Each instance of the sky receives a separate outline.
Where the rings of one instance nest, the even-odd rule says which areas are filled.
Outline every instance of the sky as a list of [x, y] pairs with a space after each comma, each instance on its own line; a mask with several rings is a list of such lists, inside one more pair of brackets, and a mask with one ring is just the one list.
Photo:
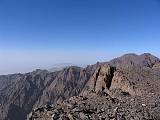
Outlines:
[[146, 52], [148, 52], [160, 57], [160, 6], [160, 0], [0, 0], [0, 74], [7, 74], [19, 72], [27, 72], [37, 68], [41, 68], [43, 69], [48, 68], [57, 63], [71, 63], [79, 65], [86, 64], [92, 64], [98, 61], [107, 61], [115, 57], [128, 53], [135, 53], [140, 54]]

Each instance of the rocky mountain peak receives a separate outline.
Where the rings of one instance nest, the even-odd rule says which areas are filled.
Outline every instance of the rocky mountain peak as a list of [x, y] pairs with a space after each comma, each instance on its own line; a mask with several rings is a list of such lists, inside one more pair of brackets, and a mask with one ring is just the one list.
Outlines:
[[130, 54], [126, 54], [120, 57], [114, 59], [109, 62], [110, 64], [119, 68], [119, 67], [124, 68], [131, 68], [135, 66], [144, 67], [148, 67], [152, 68], [154, 64], [160, 63], [160, 59], [149, 53], [145, 53], [140, 55], [137, 55], [132, 53]]

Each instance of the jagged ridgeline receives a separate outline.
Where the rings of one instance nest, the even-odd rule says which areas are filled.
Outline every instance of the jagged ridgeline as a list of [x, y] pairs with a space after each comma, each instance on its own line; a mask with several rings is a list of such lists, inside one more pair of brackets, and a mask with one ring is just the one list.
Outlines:
[[76, 66], [67, 67], [62, 70], [54, 72], [50, 72], [45, 70], [37, 70], [29, 73], [23, 74], [17, 74], [4, 76], [0, 76], [0, 85], [3, 85], [0, 90], [0, 118], [3, 120], [26, 120], [24, 119], [36, 120], [99, 120], [97, 119], [104, 120], [117, 119], [126, 120], [131, 119], [135, 120], [152, 119], [158, 120], [160, 117], [160, 62], [159, 58], [147, 53], [141, 55], [131, 54], [127, 54], [121, 57], [112, 60], [108, 62], [98, 63], [94, 65], [90, 65], [85, 68], [76, 67]]

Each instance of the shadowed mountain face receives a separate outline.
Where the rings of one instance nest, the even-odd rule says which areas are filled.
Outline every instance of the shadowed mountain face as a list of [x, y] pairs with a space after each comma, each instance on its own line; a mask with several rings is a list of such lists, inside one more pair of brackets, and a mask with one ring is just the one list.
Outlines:
[[61, 71], [58, 72], [53, 82], [51, 82], [51, 84], [47, 86], [45, 90], [43, 92], [41, 96], [37, 101], [35, 105], [36, 107], [39, 106], [46, 104], [52, 104], [58, 102], [56, 101], [61, 101], [72, 96], [78, 95], [80, 93], [87, 81], [90, 77], [91, 76], [89, 68], [84, 69], [77, 67], [69, 67], [71, 68], [66, 68]]
[[[1, 115], [0, 113], [0, 118], [4, 119], [4, 118], [12, 120], [24, 120], [26, 116], [34, 107], [38, 107], [42, 105], [49, 104], [53, 104], [58, 101], [61, 101], [72, 96], [77, 95], [80, 93], [91, 74], [92, 73], [90, 69], [92, 68], [88, 67], [84, 69], [77, 67], [69, 67], [57, 72], [53, 72], [53, 73], [43, 70], [38, 70], [22, 75], [21, 77], [11, 84], [10, 84], [2, 90], [0, 92], [0, 109]], [[21, 115], [18, 115], [20, 114], [16, 112], [21, 110]], [[16, 119], [13, 116], [16, 115]]]
[[[54, 79], [55, 75], [53, 73], [52, 75], [46, 71], [38, 70], [37, 70], [30, 73], [24, 74], [20, 79], [13, 83], [8, 86], [2, 90], [0, 91], [0, 95], [1, 113], [2, 113], [0, 117], [1, 118], [7, 117], [7, 119], [14, 119], [13, 117], [9, 117], [18, 113], [15, 112], [17, 111], [22, 111], [20, 112], [24, 115], [31, 110], [33, 105], [37, 100], [39, 96], [40, 96], [47, 85]], [[17, 119], [24, 119], [25, 116], [21, 116], [17, 115]], [[6, 117], [6, 113], [8, 114]]]
[[[67, 112], [66, 116], [70, 119], [75, 117], [69, 113], [73, 112], [72, 109], [66, 109], [66, 103], [61, 101], [67, 99], [68, 101], [70, 97], [81, 95], [89, 100], [85, 101], [87, 105], [93, 106], [94, 104], [99, 110], [101, 102], [107, 104], [100, 107], [109, 107], [107, 103], [104, 102], [108, 101], [103, 96], [104, 94], [111, 97], [124, 104], [112, 103], [110, 104], [111, 110], [115, 107], [120, 107], [124, 106], [124, 110], [122, 113], [130, 112], [130, 114], [126, 115], [126, 119], [130, 119], [131, 112], [136, 115], [136, 112], [132, 112], [137, 109], [130, 109], [128, 105], [131, 99], [135, 98], [134, 105], [130, 105], [134, 108], [140, 103], [142, 103], [149, 107], [147, 112], [151, 116], [149, 118], [155, 119], [156, 118], [160, 118], [156, 112], [160, 109], [156, 108], [159, 106], [160, 98], [158, 98], [160, 89], [160, 66], [159, 68], [160, 61], [158, 58], [150, 54], [145, 53], [141, 55], [128, 54], [105, 63], [100, 63], [82, 68], [74, 66], [69, 67], [59, 71], [53, 72], [49, 72], [45, 70], [37, 70], [29, 73], [23, 74], [17, 74], [5, 76], [0, 76], [0, 86], [2, 86], [0, 92], [0, 118], [10, 120], [22, 120], [26, 118], [27, 114], [33, 110], [34, 114], [32, 113], [29, 117], [37, 120], [44, 117], [49, 119], [53, 118], [53, 110], [57, 109], [57, 103], [63, 103], [59, 107]], [[79, 101], [80, 105], [76, 106], [79, 108], [82, 107], [81, 102], [83, 102], [80, 97], [76, 99], [70, 101], [75, 103], [75, 102]], [[100, 114], [96, 111], [90, 116], [95, 117], [92, 119], [99, 119]], [[87, 117], [90, 113], [81, 112], [81, 113], [77, 115], [84, 114], [80, 117]], [[50, 109], [42, 106], [46, 105], [51, 105], [56, 107]], [[58, 120], [62, 114], [64, 117], [65, 115], [64, 113], [58, 112], [59, 116]], [[157, 105], [152, 109], [150, 108], [153, 103]], [[40, 108], [44, 109], [39, 113]], [[144, 117], [140, 111], [139, 113], [140, 115]], [[108, 115], [107, 111], [103, 112]], [[135, 117], [140, 118], [140, 117], [132, 115]], [[141, 106], [139, 110], [143, 109]], [[107, 102], [112, 102], [112, 100]], [[73, 104], [73, 108], [75, 107]], [[86, 109], [90, 108], [83, 108]]]

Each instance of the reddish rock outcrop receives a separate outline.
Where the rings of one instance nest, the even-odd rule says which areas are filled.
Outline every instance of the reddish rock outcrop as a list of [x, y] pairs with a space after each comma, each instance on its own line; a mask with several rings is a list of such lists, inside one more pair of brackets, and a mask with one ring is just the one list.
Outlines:
[[86, 94], [84, 93], [91, 91], [98, 93], [99, 92], [107, 91], [110, 88], [113, 76], [114, 76], [115, 67], [109, 66], [111, 65], [105, 64], [107, 65], [99, 65], [90, 79], [86, 85], [82, 93], [82, 94]]

